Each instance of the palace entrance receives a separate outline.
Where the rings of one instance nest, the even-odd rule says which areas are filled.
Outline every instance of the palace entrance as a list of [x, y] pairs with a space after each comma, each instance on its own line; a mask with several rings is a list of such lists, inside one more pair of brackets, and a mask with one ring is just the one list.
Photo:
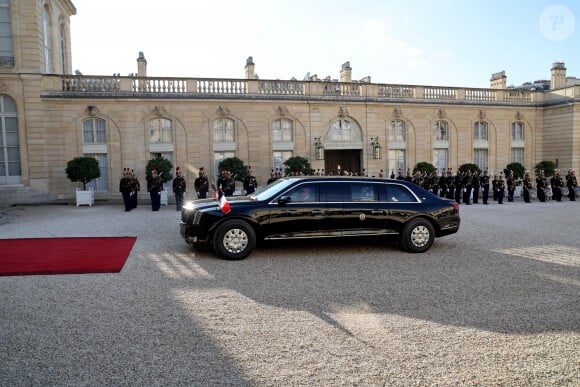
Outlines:
[[362, 171], [361, 162], [361, 149], [342, 149], [340, 150], [325, 150], [325, 173], [335, 175], [340, 174], [338, 169], [340, 165], [340, 172], [353, 172], [360, 176]]

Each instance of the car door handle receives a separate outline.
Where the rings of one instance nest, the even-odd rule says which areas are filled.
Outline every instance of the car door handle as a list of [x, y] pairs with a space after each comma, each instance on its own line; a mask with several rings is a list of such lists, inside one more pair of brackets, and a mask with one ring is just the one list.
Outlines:
[[312, 215], [325, 215], [326, 213], [325, 211], [319, 210], [314, 210], [309, 213]]
[[386, 212], [383, 210], [373, 210], [372, 209], [371, 214], [376, 215], [382, 215]]

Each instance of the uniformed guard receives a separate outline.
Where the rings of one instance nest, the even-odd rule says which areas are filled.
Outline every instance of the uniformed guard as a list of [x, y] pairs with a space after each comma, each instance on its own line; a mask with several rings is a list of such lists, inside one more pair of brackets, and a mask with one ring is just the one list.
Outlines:
[[497, 195], [498, 191], [497, 190], [497, 184], [499, 180], [499, 177], [497, 173], [493, 175], [495, 176], [494, 177], [492, 181], [492, 188], [493, 200], [496, 201], [498, 200]]
[[558, 170], [557, 169], [555, 175], [551, 178], [550, 183], [552, 190], [552, 194], [555, 201], [561, 202], [562, 198], [562, 193], [561, 189], [563, 185], [562, 179], [560, 176], [560, 171]]
[[439, 178], [439, 186], [440, 188], [439, 195], [441, 198], [445, 198], [447, 194], [448, 188], [447, 183], [447, 179], [445, 173], [445, 168], [442, 168], [441, 176]]
[[452, 168], [449, 168], [447, 171], [446, 183], [448, 188], [447, 197], [449, 199], [454, 199], [455, 191], [455, 179], [453, 176]]
[[434, 195], [438, 195], [439, 191], [439, 177], [436, 170], [433, 170], [429, 179], [429, 187], [431, 191]]
[[546, 187], [546, 181], [545, 176], [543, 170], [539, 170], [541, 171], [536, 179], [536, 186], [538, 199], [541, 203], [546, 201], [546, 195], [545, 191]]
[[129, 168], [124, 168], [122, 177], [120, 181], [119, 190], [121, 192], [125, 209], [125, 212], [129, 212], [132, 208], [131, 197], [132, 188], [131, 190], [131, 174]]
[[405, 178], [401, 169], [399, 169], [398, 173], [397, 180], [404, 180]]
[[477, 170], [474, 170], [474, 172], [472, 178], [472, 182], [473, 202], [474, 204], [478, 204], [479, 198], [480, 180], [479, 175]]
[[138, 204], [138, 193], [140, 190], [140, 183], [134, 170], [131, 170], [130, 178], [131, 194], [130, 196], [131, 200], [131, 209], [133, 209], [137, 208]]
[[472, 177], [471, 172], [468, 168], [465, 174], [462, 179], [463, 191], [463, 198], [464, 204], [469, 205], [471, 204], [470, 200], [472, 191]]
[[461, 173], [459, 169], [458, 169], [456, 173], [454, 181], [455, 187], [454, 197], [456, 202], [461, 205], [461, 199], [463, 192], [463, 181]]
[[490, 184], [490, 177], [487, 168], [486, 170], [485, 168], [484, 175], [480, 177], [480, 184], [482, 191], [482, 196], [483, 204], [486, 205], [488, 204], [488, 200]]
[[199, 170], [199, 176], [195, 179], [194, 183], [194, 187], [197, 194], [198, 199], [203, 199], [207, 198], [207, 194], [209, 190], [209, 180], [204, 171], [204, 167], [200, 167]]
[[500, 172], [498, 180], [496, 183], [497, 198], [498, 204], [503, 204], [503, 201], [505, 193], [505, 182], [503, 179], [503, 174]]
[[514, 200], [514, 196], [516, 185], [514, 176], [513, 171], [510, 171], [506, 181], [508, 192], [508, 202], [513, 202]]
[[530, 190], [532, 187], [532, 185], [529, 172], [525, 172], [524, 178], [522, 183], [522, 187], [524, 200], [525, 203], [531, 203], [530, 196]]
[[222, 189], [223, 191], [226, 196], [231, 196], [234, 194], [235, 190], [235, 180], [230, 171], [226, 171], [225, 179], [223, 182]]
[[408, 168], [407, 171], [407, 173], [405, 177], [405, 181], [412, 182], [413, 178], [413, 176], [410, 168]]
[[390, 179], [395, 179], [395, 174], [393, 169], [391, 170]]
[[245, 178], [244, 179], [243, 186], [247, 196], [251, 194], [254, 193], [258, 186], [257, 183], [256, 179], [253, 175], [251, 170], [251, 166], [248, 166], [247, 170], [247, 174]]
[[575, 175], [575, 171], [571, 169], [568, 179], [566, 183], [568, 188], [569, 193], [568, 196], [570, 201], [575, 201], [576, 199], [576, 195], [577, 179]]
[[186, 182], [184, 178], [181, 173], [180, 167], [176, 167], [176, 176], [173, 181], [172, 187], [175, 195], [176, 205], [176, 211], [181, 211], [183, 205], [183, 201], [184, 195], [186, 191]]
[[151, 176], [148, 176], [147, 180], [148, 180], [147, 188], [151, 199], [152, 211], [157, 212], [160, 208], [161, 195], [161, 191], [163, 191], [163, 185], [162, 183], [156, 167], [151, 167]]

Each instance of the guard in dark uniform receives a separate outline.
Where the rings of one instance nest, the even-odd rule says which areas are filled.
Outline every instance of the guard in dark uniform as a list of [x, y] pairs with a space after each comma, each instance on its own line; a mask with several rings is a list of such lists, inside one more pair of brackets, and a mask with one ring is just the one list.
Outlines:
[[147, 188], [151, 199], [152, 211], [157, 212], [160, 208], [161, 191], [163, 191], [163, 185], [160, 178], [156, 167], [152, 167], [151, 172], [151, 176], [148, 176], [147, 180], [148, 180]]
[[522, 187], [524, 200], [525, 203], [531, 203], [530, 196], [530, 190], [532, 187], [532, 185], [530, 177], [529, 172], [525, 172], [525, 175], [522, 183]]
[[499, 178], [497, 174], [495, 174], [493, 179], [492, 182], [492, 188], [493, 200], [496, 201], [498, 200], [497, 195], [497, 184], [499, 180]]
[[411, 172], [411, 170], [409, 167], [407, 170], [407, 173], [405, 177], [405, 181], [412, 182], [413, 178], [413, 176]]
[[514, 175], [512, 171], [510, 171], [507, 180], [508, 198], [508, 202], [513, 202], [514, 200], [514, 195], [516, 186], [515, 181]]
[[194, 183], [194, 187], [197, 194], [198, 199], [203, 199], [207, 198], [207, 194], [209, 190], [209, 180], [204, 171], [204, 167], [200, 167], [199, 170], [199, 176], [195, 179]]
[[431, 191], [434, 195], [438, 196], [439, 190], [439, 177], [436, 170], [433, 170], [433, 171], [430, 178], [429, 179], [429, 187]]
[[222, 184], [222, 189], [225, 195], [227, 196], [231, 196], [234, 194], [235, 190], [235, 181], [230, 171], [226, 171], [225, 180], [223, 180]]
[[138, 204], [138, 193], [140, 190], [140, 183], [134, 171], [135, 170], [131, 170], [130, 179], [131, 193], [130, 197], [131, 199], [131, 209], [133, 209], [137, 208]]
[[482, 189], [482, 196], [483, 204], [486, 205], [488, 204], [488, 200], [490, 184], [490, 178], [488, 174], [488, 170], [487, 169], [484, 171], [484, 175], [480, 177], [480, 185]]
[[497, 182], [496, 185], [497, 198], [498, 204], [503, 204], [503, 201], [505, 193], [505, 182], [503, 179], [503, 175], [500, 171], [500, 174]]
[[536, 186], [538, 199], [541, 203], [546, 201], [546, 195], [545, 191], [546, 185], [546, 181], [543, 170], [542, 172], [541, 170], [539, 175], [536, 179]]
[[459, 204], [461, 204], [461, 199], [463, 192], [463, 182], [460, 170], [458, 169], [456, 173], [454, 181], [455, 187], [455, 194], [454, 192], [455, 201]]
[[474, 204], [478, 204], [479, 198], [480, 180], [479, 175], [477, 170], [475, 170], [472, 177], [472, 182], [473, 198], [473, 202]]
[[455, 191], [455, 180], [452, 173], [452, 169], [450, 167], [447, 172], [446, 183], [448, 189], [446, 198], [450, 199], [454, 199]]
[[575, 175], [575, 171], [571, 169], [568, 179], [566, 183], [568, 188], [569, 193], [568, 196], [570, 201], [575, 201], [576, 199], [576, 195], [577, 179]]
[[131, 190], [131, 174], [129, 168], [124, 168], [123, 172], [123, 176], [120, 181], [119, 190], [121, 192], [125, 209], [125, 212], [129, 212], [132, 208], [131, 197], [132, 188]]
[[471, 171], [468, 169], [463, 177], [462, 181], [463, 189], [463, 198], [464, 204], [469, 205], [471, 204], [470, 199], [471, 201], [472, 185], [472, 178]]
[[183, 205], [183, 201], [184, 195], [186, 191], [186, 182], [184, 178], [181, 174], [180, 167], [176, 167], [176, 176], [173, 181], [172, 187], [175, 195], [176, 205], [176, 211], [181, 211]]
[[555, 175], [551, 178], [550, 182], [552, 190], [553, 197], [555, 201], [561, 202], [562, 198], [562, 193], [561, 189], [563, 185], [563, 182], [560, 176], [560, 174], [559, 170], [557, 170]]
[[257, 188], [257, 183], [256, 179], [253, 175], [251, 170], [251, 166], [248, 166], [247, 173], [246, 177], [244, 179], [243, 186], [247, 196], [251, 194], [254, 193]]
[[445, 198], [447, 194], [448, 188], [447, 183], [447, 179], [445, 175], [445, 169], [442, 169], [441, 175], [439, 178], [439, 186], [440, 188], [439, 195], [441, 198]]

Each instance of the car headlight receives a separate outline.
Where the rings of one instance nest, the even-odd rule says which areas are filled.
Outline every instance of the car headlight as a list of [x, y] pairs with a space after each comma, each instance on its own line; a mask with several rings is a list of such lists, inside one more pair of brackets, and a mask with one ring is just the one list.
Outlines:
[[192, 201], [190, 201], [186, 202], [183, 206], [183, 209], [189, 210], [193, 210], [194, 209], [194, 205]]

